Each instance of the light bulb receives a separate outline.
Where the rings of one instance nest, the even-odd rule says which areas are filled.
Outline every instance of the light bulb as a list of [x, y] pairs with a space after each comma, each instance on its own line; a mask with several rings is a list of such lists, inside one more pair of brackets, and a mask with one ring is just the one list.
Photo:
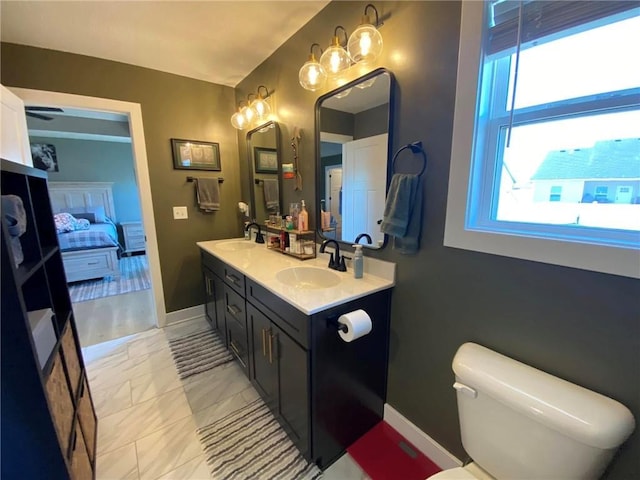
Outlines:
[[260, 122], [267, 119], [271, 111], [269, 104], [265, 100], [260, 97], [260, 98], [254, 101], [250, 109], [251, 112], [257, 122]]
[[308, 61], [303, 65], [299, 71], [299, 83], [304, 88], [311, 91], [315, 91], [323, 88], [327, 78], [324, 68], [318, 62], [313, 54], [311, 54]]
[[242, 115], [241, 111], [237, 111], [239, 112], [234, 113], [231, 118], [231, 123], [233, 127], [239, 130], [240, 130], [244, 129], [247, 123], [246, 118]]
[[[350, 58], [356, 63], [370, 64], [376, 61], [382, 52], [383, 42], [381, 34], [374, 26], [369, 23], [363, 23], [353, 32], [348, 41], [347, 48]], [[363, 22], [368, 20], [363, 19]]]
[[[243, 115], [246, 120], [247, 124], [249, 124], [253, 121], [255, 116], [256, 116], [255, 112], [251, 106], [247, 106], [242, 109], [240, 113]], [[251, 105], [255, 104], [254, 100]]]
[[349, 68], [351, 63], [348, 53], [344, 49], [339, 43], [338, 38], [334, 36], [334, 43], [322, 55], [320, 59], [320, 63], [329, 77], [336, 77], [343, 71]]

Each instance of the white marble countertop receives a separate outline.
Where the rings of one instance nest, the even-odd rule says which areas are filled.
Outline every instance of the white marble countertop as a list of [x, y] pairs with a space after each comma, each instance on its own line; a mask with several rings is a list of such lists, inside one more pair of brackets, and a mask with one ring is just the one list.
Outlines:
[[[319, 254], [316, 258], [303, 261], [267, 248], [263, 244], [255, 244], [254, 248], [232, 251], [226, 248], [225, 243], [246, 242], [241, 238], [197, 242], [198, 247], [211, 254], [242, 273], [304, 313], [310, 315], [364, 296], [393, 287], [395, 283], [395, 264], [365, 257], [363, 278], [355, 280], [351, 267], [346, 273], [327, 269], [329, 254]], [[340, 277], [340, 283], [333, 287], [317, 289], [304, 289], [284, 284], [277, 280], [276, 275], [279, 271], [292, 267], [315, 267], [332, 272]]]

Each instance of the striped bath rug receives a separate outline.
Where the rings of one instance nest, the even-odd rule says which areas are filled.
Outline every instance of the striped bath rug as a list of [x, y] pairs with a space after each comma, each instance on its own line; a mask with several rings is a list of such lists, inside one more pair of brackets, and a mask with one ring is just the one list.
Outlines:
[[232, 356], [217, 333], [212, 330], [207, 330], [199, 332], [180, 338], [169, 341], [170, 349], [180, 377], [181, 379], [185, 379], [191, 376], [211, 369], [218, 366], [229, 362], [233, 360]]
[[215, 422], [197, 431], [213, 478], [217, 480], [245, 480], [249, 479], [272, 480], [312, 480], [322, 478], [322, 473], [316, 465], [305, 460], [262, 400], [258, 399], [250, 404]]
[[119, 260], [120, 278], [115, 280], [110, 277], [70, 283], [69, 286], [69, 292], [71, 297], [71, 301], [75, 303], [111, 296], [134, 292], [149, 289], [151, 286], [148, 263], [146, 255], [135, 255], [137, 256], [124, 257]]

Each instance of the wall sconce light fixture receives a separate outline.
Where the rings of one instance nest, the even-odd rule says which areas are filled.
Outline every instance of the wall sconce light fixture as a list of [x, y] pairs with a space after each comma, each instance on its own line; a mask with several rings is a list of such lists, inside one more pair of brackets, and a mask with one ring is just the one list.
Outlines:
[[332, 40], [332, 44], [325, 50], [320, 59], [320, 64], [323, 67], [329, 78], [336, 78], [344, 71], [348, 69], [351, 65], [351, 60], [348, 53], [341, 44], [338, 34], [338, 30], [341, 29], [344, 33], [345, 43], [349, 37], [343, 26], [337, 26], [334, 31], [334, 35]]
[[327, 75], [324, 69], [315, 56], [313, 52], [314, 46], [319, 48], [322, 57], [323, 52], [319, 44], [313, 43], [310, 48], [310, 52], [308, 60], [301, 68], [299, 71], [299, 83], [304, 88], [311, 91], [315, 91], [324, 87], [327, 79]]
[[[264, 85], [260, 85], [257, 90], [257, 99], [251, 103], [250, 109], [252, 112], [252, 120], [255, 120], [256, 123], [260, 123], [267, 120], [271, 112], [271, 109], [269, 105], [265, 100], [270, 96], [268, 90]], [[262, 97], [261, 90], [263, 88], [266, 95]]]
[[[362, 22], [350, 36], [347, 45], [348, 54], [354, 63], [358, 63], [369, 64], [375, 62], [381, 53], [383, 45], [382, 37], [377, 27], [383, 24], [379, 21], [378, 11], [373, 4], [367, 4], [362, 17]], [[372, 23], [366, 11], [371, 8], [375, 13], [375, 24]]]
[[237, 111], [231, 117], [231, 123], [234, 128], [241, 130], [248, 126], [248, 122], [244, 114], [247, 107], [242, 105], [245, 103], [241, 101]]

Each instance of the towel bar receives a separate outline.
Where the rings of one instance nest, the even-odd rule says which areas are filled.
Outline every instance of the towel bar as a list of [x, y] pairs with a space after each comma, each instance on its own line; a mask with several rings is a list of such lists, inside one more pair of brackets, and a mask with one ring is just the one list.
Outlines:
[[412, 153], [416, 154], [421, 153], [423, 160], [422, 168], [418, 175], [421, 176], [425, 172], [427, 165], [427, 158], [421, 141], [417, 141], [403, 146], [396, 152], [393, 158], [392, 163], [392, 173], [399, 173], [395, 171], [396, 161], [400, 153], [406, 149], [410, 149]]
[[[186, 179], [187, 182], [193, 182], [197, 179], [196, 178], [191, 176], [187, 176]], [[224, 182], [224, 178], [222, 177], [218, 177], [218, 183], [222, 183]]]

